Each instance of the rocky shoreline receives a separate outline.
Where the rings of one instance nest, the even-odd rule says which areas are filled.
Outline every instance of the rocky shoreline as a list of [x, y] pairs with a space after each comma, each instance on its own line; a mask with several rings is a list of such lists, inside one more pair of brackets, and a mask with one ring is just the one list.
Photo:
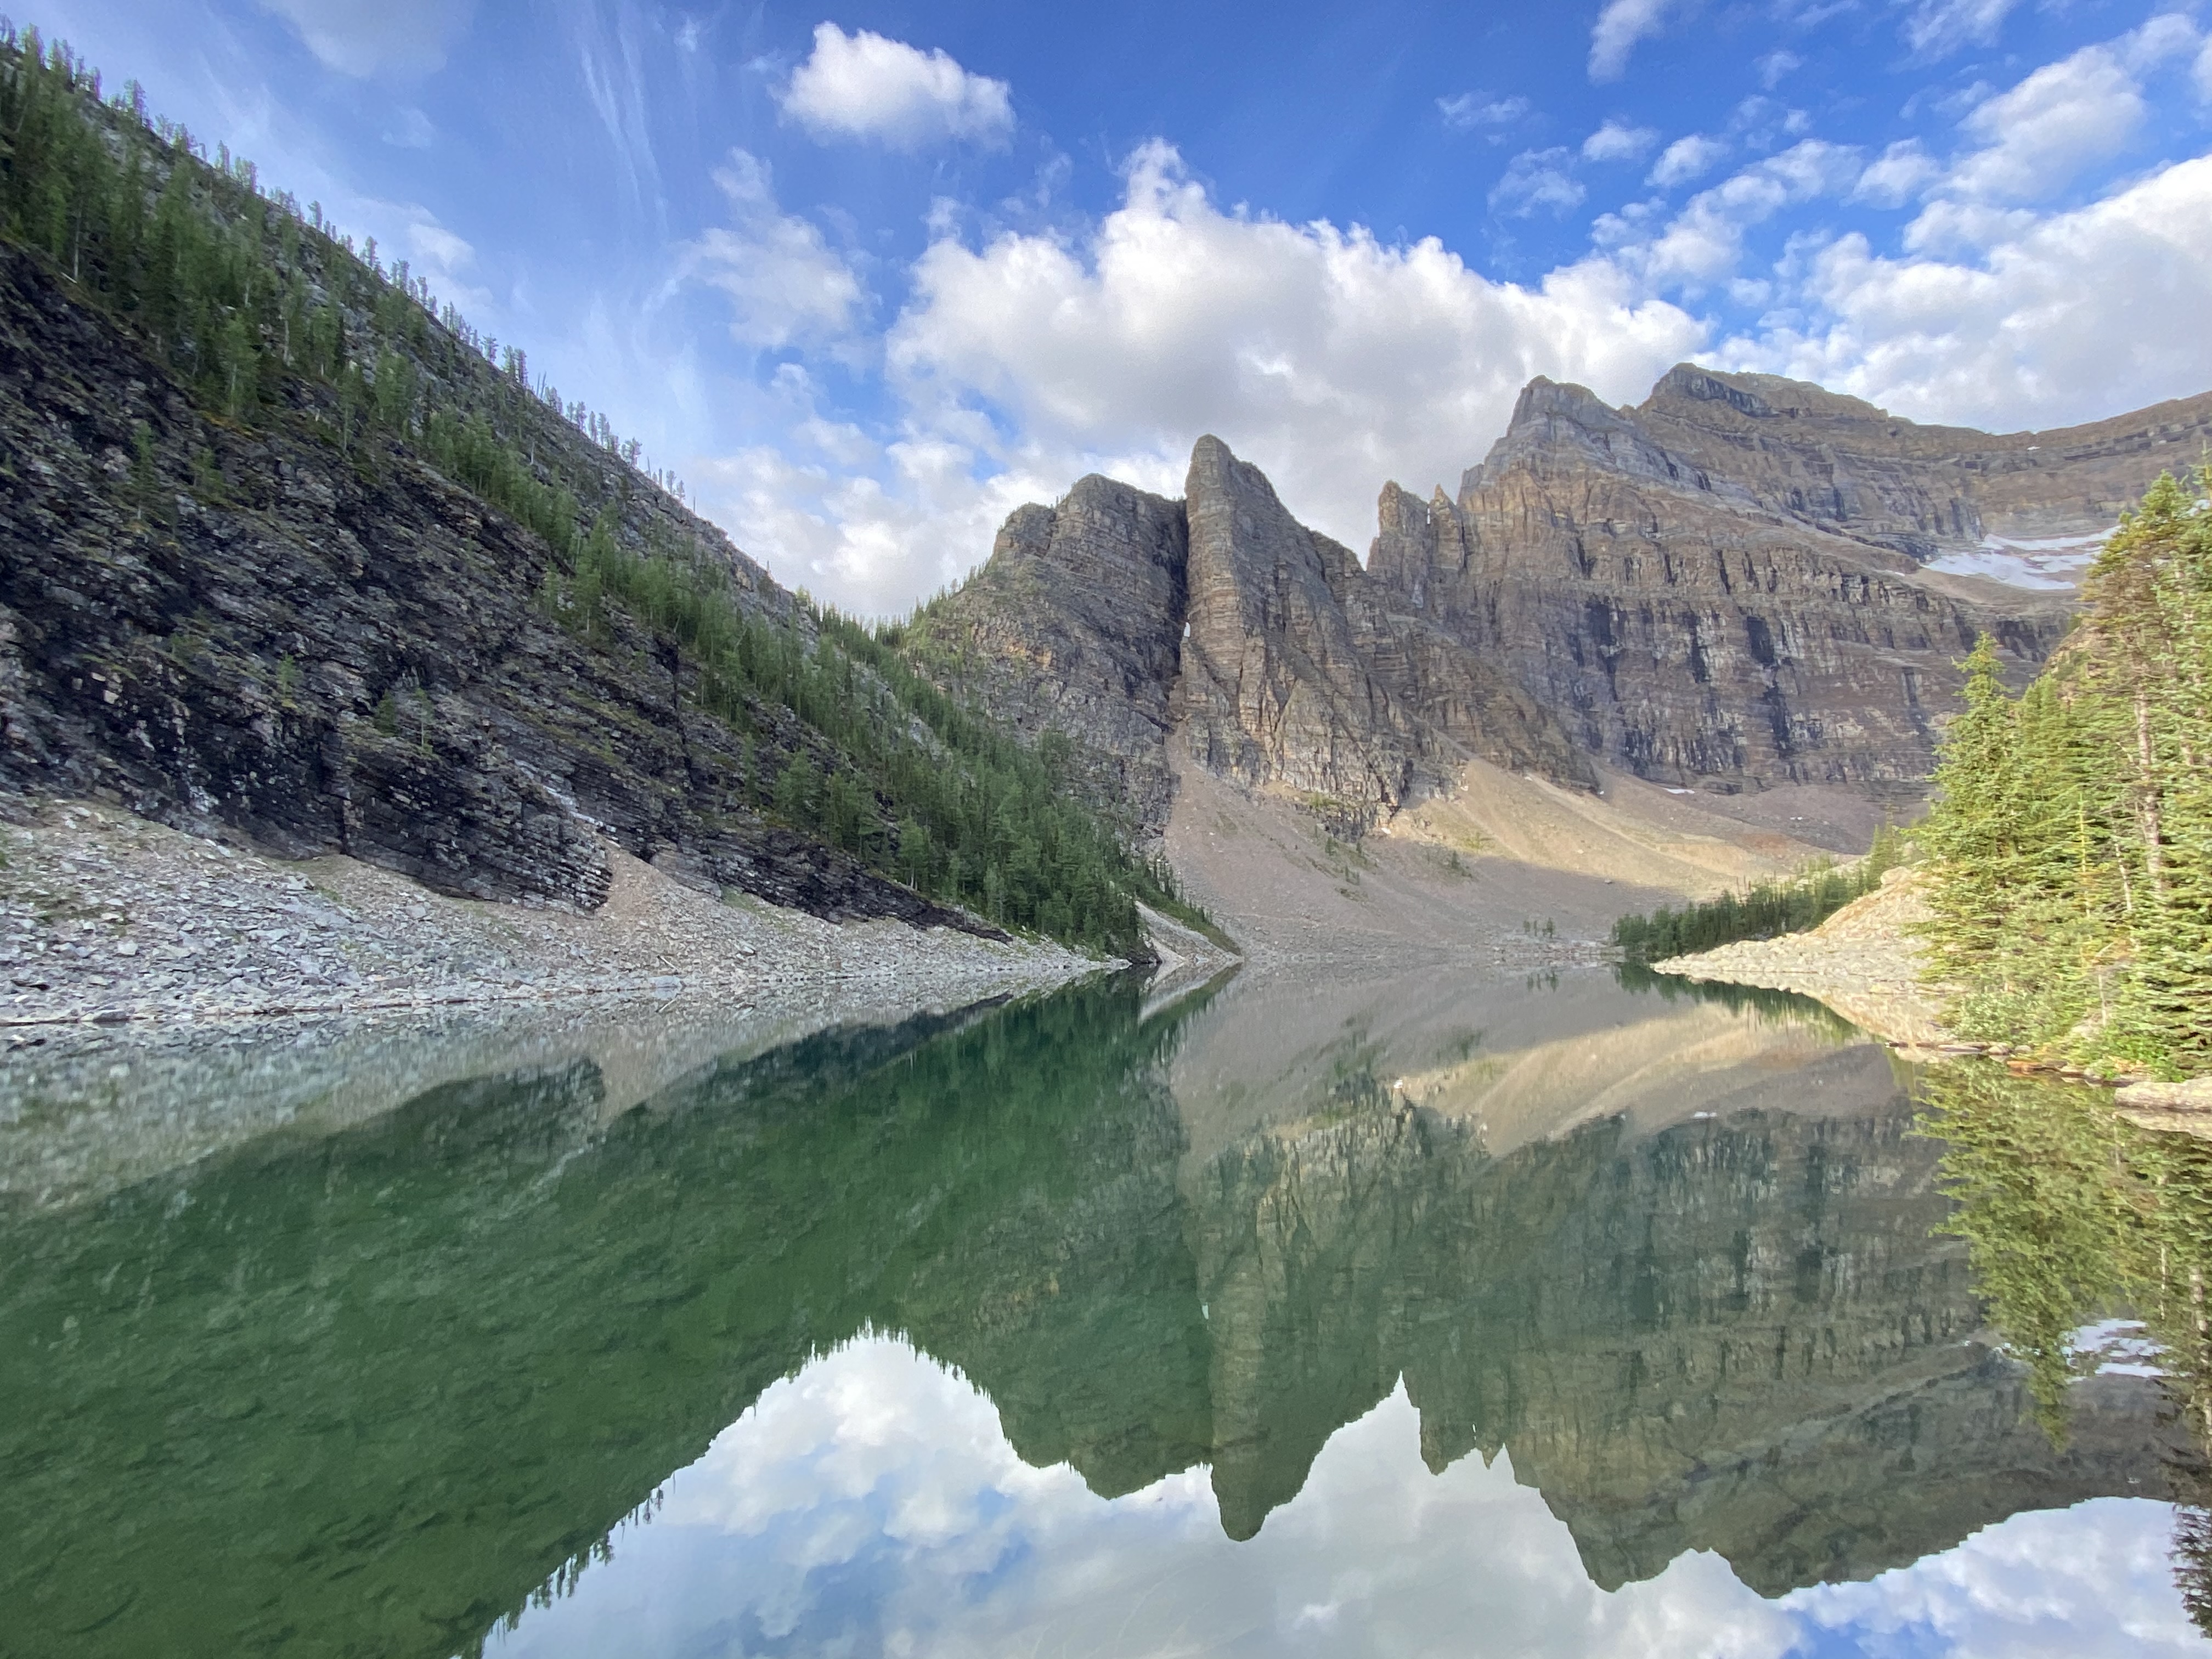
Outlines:
[[1888, 872], [1881, 888], [1842, 908], [1817, 929], [1766, 939], [1735, 941], [1714, 949], [1651, 964], [1656, 971], [1703, 981], [1720, 981], [1792, 992], [1815, 998], [1872, 1036], [1917, 1055], [1962, 1051], [1940, 1022], [1941, 997], [1922, 983], [1922, 952], [1909, 930], [1929, 914], [1912, 871], [1900, 868]]
[[2212, 1077], [2178, 1084], [2121, 1077], [2037, 1062], [2026, 1045], [1961, 1041], [1941, 1024], [1942, 993], [1923, 981], [1924, 957], [1911, 929], [1929, 914], [1916, 872], [1908, 868], [1888, 872], [1882, 888], [1841, 908], [1818, 929], [1767, 939], [1739, 941], [1653, 964], [1654, 970], [1705, 982], [1723, 982], [1794, 992], [1813, 997], [1908, 1058], [1921, 1061], [1973, 1058], [1994, 1059], [2021, 1071], [2048, 1072], [2068, 1079], [2116, 1085], [2115, 1104], [2121, 1115], [2143, 1129], [2175, 1130], [2212, 1138]]
[[20, 802], [0, 833], [0, 1027], [228, 1022], [573, 999], [660, 997], [703, 991], [738, 997], [782, 988], [891, 984], [920, 1005], [1042, 989], [1124, 963], [1089, 957], [1042, 939], [993, 940], [945, 927], [922, 929], [890, 920], [836, 924], [742, 895], [712, 892], [688, 872], [666, 872], [608, 846], [612, 889], [597, 909], [448, 898], [392, 872], [337, 855], [291, 862], [142, 819], [117, 807], [81, 800]]

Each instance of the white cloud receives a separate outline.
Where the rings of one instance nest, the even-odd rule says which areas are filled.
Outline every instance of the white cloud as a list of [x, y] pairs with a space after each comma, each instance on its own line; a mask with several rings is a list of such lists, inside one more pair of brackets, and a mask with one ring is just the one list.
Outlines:
[[1743, 256], [1743, 232], [1788, 206], [1849, 191], [1863, 173], [1857, 149], [1809, 138], [1778, 155], [1751, 164], [1717, 185], [1694, 196], [1675, 218], [1649, 240], [1623, 242], [1612, 256], [1658, 291], [1679, 285], [1698, 288], [1732, 276]]
[[1798, 54], [1785, 49], [1778, 49], [1765, 54], [1756, 60], [1753, 66], [1759, 75], [1762, 86], [1771, 91], [1784, 78], [1803, 64], [1804, 59]]
[[1915, 52], [1928, 58], [1941, 57], [1967, 45], [1988, 45], [1995, 40], [2005, 19], [2020, 0], [1915, 0], [1902, 29], [1906, 41]]
[[813, 53], [794, 71], [780, 100], [783, 113], [819, 137], [873, 139], [898, 149], [915, 149], [939, 142], [963, 139], [993, 144], [1002, 143], [1015, 124], [1007, 82], [969, 72], [942, 50], [924, 51], [863, 29], [849, 36], [832, 22], [823, 22], [815, 29]]
[[449, 44], [466, 26], [474, 9], [474, 0], [260, 0], [264, 8], [289, 21], [312, 52], [326, 66], [353, 76], [367, 76], [381, 73], [421, 74], [442, 66]]
[[737, 149], [714, 175], [732, 208], [732, 226], [712, 228], [685, 249], [682, 274], [724, 291], [732, 302], [731, 335], [740, 345], [776, 350], [798, 343], [834, 340], [848, 332], [866, 306], [867, 295], [860, 279], [811, 222], [779, 211], [767, 167], [745, 150]]
[[1607, 162], [1640, 160], [1657, 140], [1659, 134], [1654, 128], [1632, 126], [1616, 118], [1609, 118], [1584, 140], [1581, 147], [1582, 158], [1591, 162]]
[[1890, 144], [1881, 157], [1865, 167], [1851, 193], [1851, 200], [1885, 209], [1895, 209], [1912, 198], [1942, 173], [1940, 167], [1915, 138]]
[[1446, 125], [1460, 131], [1485, 127], [1507, 127], [1517, 123], [1529, 112], [1532, 106], [1527, 97], [1516, 96], [1492, 99], [1471, 91], [1438, 99], [1436, 103]]
[[1703, 175], [1728, 153], [1726, 143], [1704, 135], [1692, 134], [1671, 143], [1661, 154], [1646, 182], [1664, 188], [1670, 188]]
[[[914, 269], [914, 297], [885, 342], [889, 382], [904, 413], [860, 481], [848, 465], [788, 444], [692, 468], [705, 498], [744, 547], [823, 596], [872, 612], [899, 609], [982, 560], [1003, 515], [1023, 501], [1051, 500], [1083, 472], [1097, 470], [1168, 495], [1179, 495], [1192, 441], [1211, 430], [1267, 470], [1296, 513], [1357, 550], [1373, 534], [1376, 492], [1389, 477], [1420, 489], [1455, 479], [1502, 428], [1521, 386], [1537, 373], [1583, 382], [1616, 400], [1641, 395], [1662, 370], [1705, 343], [1705, 331], [1674, 306], [1642, 296], [1630, 275], [1600, 259], [1566, 267], [1532, 288], [1486, 280], [1432, 239], [1402, 246], [1326, 223], [1296, 225], [1217, 209], [1165, 144], [1149, 145], [1131, 161], [1124, 203], [1084, 238], [1005, 233], [977, 248], [940, 236]], [[792, 428], [812, 411], [793, 404]]]
[[1590, 77], [1597, 81], [1613, 81], [1624, 75], [1634, 47], [1644, 40], [1656, 37], [1665, 27], [1669, 12], [1683, 9], [1682, 0], [1608, 0], [1594, 25], [1588, 66]]
[[1510, 216], [1528, 217], [1540, 211], [1559, 216], [1582, 203], [1586, 194], [1584, 187], [1569, 173], [1570, 155], [1563, 146], [1539, 151], [1525, 151], [1513, 157], [1497, 185], [1489, 192], [1488, 200], [1492, 208]]
[[2111, 49], [2093, 46], [2033, 71], [2017, 85], [1977, 105], [1960, 125], [1984, 146], [1954, 167], [1945, 188], [1961, 198], [1997, 202], [2033, 200], [2055, 194], [2089, 166], [2118, 154], [2140, 128], [2148, 109], [2134, 80]]
[[1922, 419], [2008, 428], [2074, 424], [2212, 386], [2212, 333], [2173, 326], [2173, 319], [2212, 315], [2212, 155], [2174, 164], [2081, 209], [2040, 216], [2021, 210], [1984, 219], [1969, 258], [1944, 259], [1923, 252], [1884, 258], [1859, 234], [1840, 238], [1815, 260], [1806, 289], [1818, 321], [1729, 340], [1721, 355], [1727, 364], [1816, 380]]

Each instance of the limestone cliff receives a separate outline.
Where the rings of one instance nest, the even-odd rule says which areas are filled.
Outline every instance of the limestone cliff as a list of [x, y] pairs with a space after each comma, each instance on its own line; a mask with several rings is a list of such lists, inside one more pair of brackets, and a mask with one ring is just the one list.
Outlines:
[[1196, 444], [1182, 501], [1170, 501], [1097, 476], [1082, 479], [1057, 507], [1024, 507], [1009, 518], [979, 576], [922, 613], [914, 635], [921, 656], [997, 714], [1033, 735], [1056, 728], [1075, 742], [1094, 787], [1121, 799], [1139, 824], [1157, 829], [1169, 805], [1170, 744], [1247, 787], [1275, 788], [1354, 831], [1472, 756], [1588, 788], [1595, 781], [1589, 763], [1534, 697], [1442, 630], [1396, 606], [1347, 549], [1297, 522], [1261, 472], [1209, 435]]
[[[751, 742], [704, 711], [700, 668], [666, 634], [611, 613], [597, 635], [563, 628], [546, 615], [540, 593], [559, 566], [542, 537], [431, 467], [405, 444], [333, 441], [321, 392], [296, 380], [258, 428], [210, 416], [131, 332], [72, 294], [33, 257], [0, 245], [0, 792], [99, 795], [181, 828], [242, 834], [288, 857], [342, 851], [462, 896], [599, 905], [611, 881], [601, 837], [704, 886], [737, 888], [831, 917], [898, 915], [920, 924], [980, 925], [864, 869], [857, 860], [750, 811], [761, 770], [793, 754], [828, 754], [823, 738], [781, 708], [756, 704]], [[526, 395], [507, 397], [538, 455], [597, 491], [625, 545], [692, 548], [745, 611], [796, 629], [808, 624], [788, 595], [716, 532]], [[425, 334], [423, 370], [487, 401], [505, 384], [480, 358], [443, 336]]]
[[2024, 670], [2044, 658], [2063, 630], [2069, 599], [1928, 569], [1931, 556], [1979, 545], [1985, 536], [2084, 538], [2105, 527], [2164, 468], [2191, 464], [2212, 423], [2212, 395], [2160, 406], [2088, 427], [2001, 436], [1905, 422], [1863, 402], [1772, 376], [1723, 374], [1680, 365], [1638, 408], [1614, 410], [1581, 387], [1537, 379], [1523, 391], [1509, 429], [1452, 497], [1422, 501], [1393, 483], [1383, 490], [1369, 573], [1397, 605], [1500, 665], [1565, 721], [1585, 750], [1649, 778], [1731, 789], [1808, 781], [1910, 790], [1928, 775], [1936, 731], [1960, 682], [1954, 664], [1979, 632], [1990, 631]]

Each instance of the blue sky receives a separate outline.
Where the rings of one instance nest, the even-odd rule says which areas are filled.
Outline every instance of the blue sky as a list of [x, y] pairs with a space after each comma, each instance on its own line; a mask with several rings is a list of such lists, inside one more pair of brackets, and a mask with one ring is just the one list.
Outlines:
[[2123, 0], [1589, 0], [1560, 6], [890, 5], [688, 8], [611, 0], [61, 0], [15, 15], [67, 38], [114, 81], [135, 74], [157, 106], [428, 276], [436, 290], [687, 479], [693, 499], [787, 580], [856, 610], [895, 612], [980, 562], [1004, 513], [1098, 469], [1175, 494], [1194, 436], [1211, 429], [1267, 468], [1295, 511], [1364, 550], [1382, 481], [1450, 488], [1501, 431], [1520, 385], [1540, 372], [1632, 402], [1678, 359], [1814, 378], [1915, 417], [2008, 428], [2065, 424], [2212, 387], [2212, 6]]

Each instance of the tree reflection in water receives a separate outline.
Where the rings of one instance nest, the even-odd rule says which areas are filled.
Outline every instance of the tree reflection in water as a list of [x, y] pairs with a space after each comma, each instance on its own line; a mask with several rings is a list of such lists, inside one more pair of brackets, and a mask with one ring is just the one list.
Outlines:
[[1925, 1079], [1923, 1130], [1946, 1142], [1940, 1179], [1960, 1207], [1946, 1229], [1966, 1240], [1976, 1284], [2016, 1355], [2027, 1364], [2038, 1417], [2057, 1446], [2068, 1442], [2075, 1385], [2106, 1362], [2095, 1346], [2081, 1340], [2085, 1328], [2118, 1315], [2139, 1319], [2154, 1351], [2161, 1385], [2188, 1432], [2190, 1451], [2179, 1456], [2171, 1480], [2180, 1504], [2174, 1547], [2176, 1578], [2193, 1620], [2212, 1635], [2212, 1342], [2204, 1307], [2208, 1267], [2212, 1266], [2212, 1144], [2192, 1134], [2140, 1129], [2116, 1114], [2106, 1090], [2016, 1075], [1993, 1065], [1976, 1063], [1936, 1067]]

